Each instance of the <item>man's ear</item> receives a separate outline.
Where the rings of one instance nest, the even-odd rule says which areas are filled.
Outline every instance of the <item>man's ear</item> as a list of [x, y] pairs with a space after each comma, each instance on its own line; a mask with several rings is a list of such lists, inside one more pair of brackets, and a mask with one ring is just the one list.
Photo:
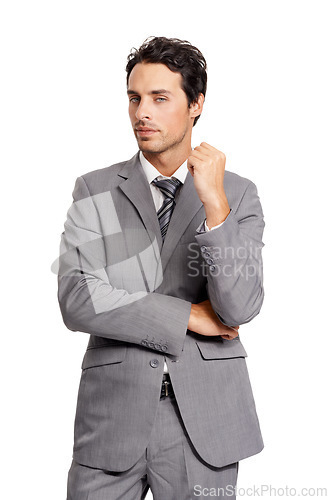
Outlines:
[[197, 100], [193, 103], [190, 104], [190, 115], [192, 118], [196, 118], [198, 116], [202, 113], [204, 101], [205, 98], [203, 94], [201, 93], [200, 93]]

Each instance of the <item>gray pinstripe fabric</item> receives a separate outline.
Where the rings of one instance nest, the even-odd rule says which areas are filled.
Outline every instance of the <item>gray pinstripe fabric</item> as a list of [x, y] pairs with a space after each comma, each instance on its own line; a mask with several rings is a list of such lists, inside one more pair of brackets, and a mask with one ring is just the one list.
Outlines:
[[72, 331], [87, 332], [90, 336], [83, 361], [75, 419], [73, 457], [77, 462], [91, 467], [119, 472], [128, 470], [136, 464], [147, 448], [158, 410], [164, 361], [166, 361], [184, 426], [199, 457], [211, 467], [224, 467], [261, 451], [263, 443], [245, 359], [247, 355], [239, 336], [231, 341], [216, 337], [198, 335], [188, 329], [191, 305], [209, 298], [216, 313], [225, 324], [233, 326], [248, 322], [260, 312], [264, 295], [261, 252], [264, 223], [262, 210], [256, 187], [250, 180], [226, 171], [224, 178], [224, 186], [231, 211], [222, 226], [209, 232], [198, 231], [205, 218], [204, 207], [196, 192], [192, 176], [189, 171], [180, 191], [163, 241], [150, 187], [137, 155], [130, 160], [85, 174], [77, 179], [73, 195], [74, 201], [68, 212], [61, 244], [62, 253], [58, 281], [58, 299], [65, 324]]
[[147, 447], [134, 466], [125, 471], [117, 472], [92, 468], [80, 464], [73, 459], [68, 476], [67, 489], [67, 500], [143, 500], [150, 489], [155, 500], [190, 500], [194, 498], [207, 499], [209, 490], [213, 488], [222, 488], [220, 496], [221, 500], [235, 500], [233, 492], [236, 485], [238, 469], [238, 462], [219, 468], [207, 466], [194, 451], [183, 423], [174, 395], [160, 401]]

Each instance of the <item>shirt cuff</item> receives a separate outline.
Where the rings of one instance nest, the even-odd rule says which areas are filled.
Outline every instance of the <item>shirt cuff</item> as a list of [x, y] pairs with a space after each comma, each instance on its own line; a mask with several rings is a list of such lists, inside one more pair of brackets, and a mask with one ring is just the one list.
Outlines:
[[206, 221], [206, 217], [203, 222], [200, 224], [196, 230], [197, 233], [200, 233], [209, 232], [223, 225], [226, 220], [226, 219], [221, 223], [215, 226], [213, 226], [210, 230], [208, 227]]
[[204, 221], [204, 227], [206, 232], [213, 230], [223, 225], [225, 221], [224, 221], [221, 223], [215, 226], [213, 226], [210, 230], [208, 227], [206, 222], [206, 218]]

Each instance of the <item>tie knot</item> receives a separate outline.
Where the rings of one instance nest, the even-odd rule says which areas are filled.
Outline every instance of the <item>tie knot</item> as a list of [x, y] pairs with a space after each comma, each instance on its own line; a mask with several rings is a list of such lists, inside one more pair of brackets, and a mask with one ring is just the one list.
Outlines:
[[152, 182], [155, 186], [159, 188], [165, 197], [165, 198], [174, 199], [176, 192], [178, 188], [182, 183], [177, 179], [173, 178], [169, 178], [167, 179], [153, 180]]

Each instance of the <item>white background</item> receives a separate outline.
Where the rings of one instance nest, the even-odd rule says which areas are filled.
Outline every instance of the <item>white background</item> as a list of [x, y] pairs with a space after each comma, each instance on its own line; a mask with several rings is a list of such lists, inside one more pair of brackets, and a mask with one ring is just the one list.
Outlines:
[[239, 330], [248, 354], [248, 365], [265, 443], [265, 451], [240, 463], [239, 488], [267, 485], [277, 488], [327, 487], [327, 327], [326, 214], [327, 174], [327, 26], [324, 1], [303, 1], [149, 2], [69, 1], [11, 1], [2, 4], [0, 15], [1, 59], [1, 160], [2, 290], [1, 423], [2, 497], [8, 499], [60, 500], [66, 498], [66, 479], [71, 460], [75, 407], [82, 359], [89, 335], [68, 331], [62, 322], [56, 295], [56, 277], [49, 269], [58, 254], [59, 242], [76, 176], [130, 158], [137, 150], [127, 113], [125, 65], [128, 52], [150, 35], [176, 37], [189, 40], [203, 52], [208, 62], [208, 90], [203, 114], [194, 130], [193, 147], [204, 140], [227, 154], [226, 168], [256, 182], [266, 220], [263, 255], [266, 297], [260, 316]]

